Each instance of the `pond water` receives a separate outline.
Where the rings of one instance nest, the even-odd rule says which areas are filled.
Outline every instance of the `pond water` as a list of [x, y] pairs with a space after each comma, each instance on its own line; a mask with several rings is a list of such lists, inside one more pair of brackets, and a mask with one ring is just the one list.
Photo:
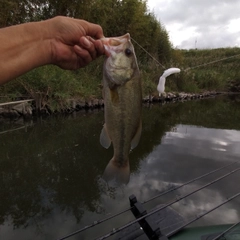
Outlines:
[[[112, 148], [107, 150], [100, 146], [99, 137], [104, 120], [103, 110], [85, 113], [81, 112], [65, 117], [59, 117], [40, 118], [26, 122], [0, 122], [0, 240], [30, 239], [58, 239], [96, 221], [129, 208], [129, 196], [134, 193], [140, 201], [145, 201], [174, 186], [178, 186], [190, 180], [227, 164], [240, 160], [240, 97], [236, 95], [207, 99], [161, 105], [157, 104], [149, 107], [143, 106], [143, 130], [140, 143], [130, 154], [131, 179], [128, 185], [116, 188], [110, 187], [101, 179], [101, 175], [112, 156]], [[240, 191], [240, 173], [236, 172], [230, 176], [208, 187], [173, 205], [172, 208], [188, 219], [214, 207]], [[195, 225], [232, 223], [240, 220], [240, 197], [232, 201], [199, 220]], [[148, 210], [159, 204], [163, 204], [173, 200], [209, 182], [230, 170], [240, 166], [239, 162], [233, 165], [210, 176], [192, 183], [169, 194], [156, 199], [145, 205]], [[132, 214], [128, 212], [120, 216], [74, 236], [68, 239], [93, 239], [101, 236], [133, 219]]]

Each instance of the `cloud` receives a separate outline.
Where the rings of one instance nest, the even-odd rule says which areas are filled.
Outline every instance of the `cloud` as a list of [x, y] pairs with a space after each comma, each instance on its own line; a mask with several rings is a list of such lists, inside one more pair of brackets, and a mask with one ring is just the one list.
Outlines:
[[229, 47], [240, 46], [239, 30], [240, 20], [239, 15], [240, 1], [230, 0], [229, 1], [225, 0], [194, 0], [196, 1], [188, 0], [176, 0], [174, 1], [170, 0], [166, 1], [160, 0], [148, 0], [149, 10], [154, 12], [156, 16], [165, 27], [169, 33], [170, 39], [174, 47], [189, 49], [187, 48], [208, 48]]

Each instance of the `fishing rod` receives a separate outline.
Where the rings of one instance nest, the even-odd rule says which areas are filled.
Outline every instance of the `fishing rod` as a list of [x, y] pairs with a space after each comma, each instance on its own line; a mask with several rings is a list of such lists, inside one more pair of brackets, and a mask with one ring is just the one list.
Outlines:
[[[190, 193], [186, 194], [185, 195], [181, 197], [177, 197], [177, 199], [170, 202], [164, 206], [162, 207], [156, 208], [155, 210], [151, 211], [143, 216], [138, 218], [138, 219], [131, 221], [127, 224], [126, 224], [121, 227], [115, 229], [111, 231], [107, 234], [99, 238], [95, 239], [96, 240], [102, 240], [107, 238], [113, 235], [138, 222], [153, 214], [158, 212], [163, 209], [167, 208], [167, 207], [172, 205], [193, 194], [200, 191], [201, 190], [231, 175], [240, 170], [240, 168], [238, 168], [234, 170], [212, 181], [197, 189]], [[238, 194], [239, 196], [240, 194], [240, 193]]]
[[63, 240], [73, 236], [79, 233], [87, 230], [88, 229], [100, 224], [105, 222], [120, 215], [129, 211], [130, 210], [132, 209], [130, 208], [128, 209], [127, 209], [123, 211], [117, 213], [113, 215], [98, 221], [94, 221], [93, 223], [82, 228], [70, 234], [58, 239], [59, 240]]
[[[240, 163], [237, 161], [223, 166], [210, 172], [209, 172], [198, 177], [182, 184], [181, 185], [174, 188], [169, 189], [158, 195], [143, 202], [141, 203], [143, 204], [147, 203], [151, 201], [164, 195], [174, 191], [195, 181], [199, 180], [209, 175], [217, 172], [228, 167], [237, 163]], [[98, 221], [94, 221], [93, 223], [71, 233], [70, 234], [58, 239], [59, 240], [63, 240], [71, 237], [79, 233], [80, 233], [105, 222], [116, 217], [129, 211], [133, 208], [131, 207], [129, 208], [124, 210], [108, 217], [102, 219]]]
[[203, 175], [189, 181], [184, 183], [179, 186], [172, 188], [168, 189], [170, 190], [165, 191], [162, 193], [160, 193], [160, 194], [153, 197], [141, 203], [143, 204], [147, 203], [166, 194], [168, 193], [176, 190], [193, 182], [199, 180], [216, 172], [226, 168], [237, 163], [240, 163], [237, 161], [235, 162], [234, 162], [219, 168]]
[[[228, 197], [225, 201], [211, 209], [211, 210], [204, 212], [206, 213], [201, 214], [192, 220], [183, 225], [175, 230], [167, 234], [166, 236], [169, 237], [173, 236], [173, 235], [187, 226], [203, 217], [209, 213], [217, 209], [223, 205], [238, 197], [239, 195], [240, 197], [240, 192], [238, 192], [238, 193], [229, 198]], [[216, 239], [218, 239], [217, 237]]]

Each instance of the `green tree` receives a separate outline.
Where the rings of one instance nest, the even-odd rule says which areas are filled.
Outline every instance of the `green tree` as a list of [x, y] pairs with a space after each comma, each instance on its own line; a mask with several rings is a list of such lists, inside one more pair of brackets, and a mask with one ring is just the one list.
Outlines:
[[[0, 27], [31, 21], [37, 21], [47, 19], [58, 15], [62, 15], [77, 18], [81, 18], [101, 25], [104, 31], [105, 37], [114, 37], [122, 35], [128, 32], [131, 36], [137, 42], [161, 63], [169, 61], [172, 53], [168, 35], [165, 29], [152, 13], [147, 9], [147, 0], [74, 0], [70, 1], [64, 0], [9, 0], [0, 0]], [[47, 99], [50, 101], [42, 106], [46, 106], [54, 102], [61, 102], [61, 106], [64, 106], [63, 99], [78, 97], [85, 97], [99, 96], [101, 91], [97, 86], [102, 75], [102, 67], [103, 61], [101, 60], [93, 63], [83, 70], [77, 71], [78, 76], [84, 76], [81, 81], [89, 81], [83, 86], [77, 82], [76, 74], [69, 72], [63, 72], [62, 70], [54, 68], [40, 68], [20, 77], [16, 82], [7, 84], [8, 86], [0, 87], [2, 93], [13, 96], [18, 96], [23, 93], [33, 97], [33, 92], [40, 92], [48, 95]], [[151, 81], [146, 84], [148, 92], [155, 88], [156, 76], [159, 76], [159, 70], [153, 68], [152, 59], [138, 45], [134, 43], [137, 57], [139, 64], [145, 78]], [[50, 73], [46, 75], [46, 70]], [[61, 96], [61, 101], [58, 100]], [[57, 98], [57, 101], [52, 100]], [[52, 108], [57, 108], [57, 105]]]

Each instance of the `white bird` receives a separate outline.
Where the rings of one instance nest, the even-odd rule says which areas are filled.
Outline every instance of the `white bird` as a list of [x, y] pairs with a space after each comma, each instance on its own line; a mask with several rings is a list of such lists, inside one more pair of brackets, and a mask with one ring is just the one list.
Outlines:
[[164, 93], [165, 88], [165, 84], [166, 78], [167, 77], [172, 74], [177, 73], [179, 73], [181, 70], [178, 68], [170, 68], [166, 70], [165, 70], [161, 77], [160, 76], [159, 82], [157, 88], [157, 89], [159, 93], [160, 96], [163, 92]]

